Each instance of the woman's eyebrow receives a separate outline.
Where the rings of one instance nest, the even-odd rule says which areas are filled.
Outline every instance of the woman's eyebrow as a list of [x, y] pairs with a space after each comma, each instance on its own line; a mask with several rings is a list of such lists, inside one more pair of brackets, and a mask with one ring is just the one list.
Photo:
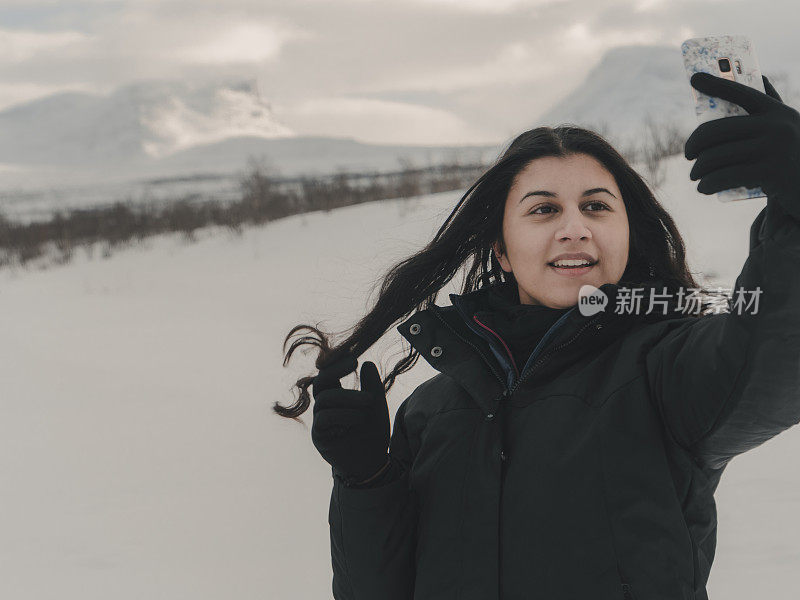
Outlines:
[[[559, 197], [556, 193], [544, 190], [535, 190], [537, 191], [527, 192], [520, 200], [520, 204], [526, 197], [537, 195], [551, 197]], [[603, 192], [607, 193], [616, 199], [616, 196], [607, 189], [601, 187], [599, 188], [592, 188], [587, 190], [582, 193], [582, 196], [585, 197], [599, 192]]]

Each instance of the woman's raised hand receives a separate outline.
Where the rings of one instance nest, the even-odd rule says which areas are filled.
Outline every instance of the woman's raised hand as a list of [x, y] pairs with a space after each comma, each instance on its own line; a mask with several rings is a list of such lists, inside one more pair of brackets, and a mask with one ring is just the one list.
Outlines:
[[692, 86], [705, 94], [730, 101], [744, 108], [748, 114], [720, 118], [702, 123], [694, 130], [685, 143], [685, 157], [689, 160], [697, 159], [690, 173], [690, 180], [701, 180], [697, 188], [700, 193], [709, 194], [741, 186], [751, 188], [760, 187], [770, 199], [776, 199], [787, 214], [800, 221], [800, 112], [783, 103], [780, 96], [767, 78], [763, 77], [766, 93], [740, 83], [706, 73], [694, 73], [689, 81]]
[[355, 482], [363, 481], [380, 471], [387, 461], [390, 438], [390, 420], [383, 382], [374, 363], [369, 361], [363, 363], [360, 372], [361, 390], [343, 389], [339, 380], [357, 368], [357, 359], [349, 354], [321, 370], [312, 382], [313, 408], [312, 441], [321, 455], [342, 478]]

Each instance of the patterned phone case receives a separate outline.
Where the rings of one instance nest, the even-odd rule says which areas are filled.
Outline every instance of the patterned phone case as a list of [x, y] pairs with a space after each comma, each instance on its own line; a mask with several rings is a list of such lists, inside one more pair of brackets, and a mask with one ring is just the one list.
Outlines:
[[[745, 35], [713, 36], [687, 39], [680, 46], [688, 79], [696, 72], [704, 72], [729, 79], [765, 92], [760, 69], [752, 42]], [[695, 111], [700, 123], [724, 117], [750, 114], [742, 107], [723, 99], [703, 94], [689, 84], [695, 100]], [[717, 196], [720, 201], [727, 202], [767, 196], [759, 187], [753, 188], [739, 187], [718, 192]], [[722, 73], [718, 59], [729, 58], [730, 71]]]

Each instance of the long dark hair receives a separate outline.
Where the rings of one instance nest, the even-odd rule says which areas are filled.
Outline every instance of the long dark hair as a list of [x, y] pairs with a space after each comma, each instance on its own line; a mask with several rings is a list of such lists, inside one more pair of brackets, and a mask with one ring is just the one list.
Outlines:
[[[425, 247], [392, 267], [382, 279], [378, 298], [373, 308], [356, 324], [342, 333], [351, 333], [337, 345], [331, 345], [328, 335], [309, 324], [296, 325], [286, 336], [283, 348], [295, 333], [306, 329], [310, 334], [295, 339], [285, 354], [284, 367], [297, 348], [303, 345], [317, 346], [319, 350], [315, 366], [320, 369], [348, 353], [358, 357], [382, 337], [387, 330], [415, 312], [426, 308], [435, 302], [440, 289], [446, 285], [471, 257], [471, 261], [461, 293], [467, 293], [499, 281], [515, 281], [513, 275], [503, 271], [492, 249], [492, 243], [497, 241], [505, 253], [502, 229], [505, 202], [515, 177], [534, 159], [547, 156], [562, 157], [582, 153], [593, 156], [613, 175], [623, 198], [629, 223], [629, 259], [619, 285], [635, 286], [656, 277], [671, 294], [681, 287], [699, 289], [701, 316], [707, 312], [713, 292], [697, 284], [687, 266], [684, 243], [672, 218], [657, 200], [642, 178], [612, 146], [596, 132], [569, 124], [554, 127], [538, 127], [518, 135], [492, 166], [467, 190], [434, 237]], [[299, 398], [288, 408], [275, 402], [273, 409], [279, 416], [296, 419], [311, 405], [308, 390], [315, 374], [298, 379]], [[385, 391], [389, 391], [397, 375], [412, 369], [420, 354], [411, 348], [384, 380]]]

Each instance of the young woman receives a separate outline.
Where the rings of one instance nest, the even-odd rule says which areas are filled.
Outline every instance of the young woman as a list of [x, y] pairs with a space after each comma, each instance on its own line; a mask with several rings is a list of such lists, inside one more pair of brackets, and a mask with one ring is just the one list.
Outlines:
[[[767, 94], [714, 76], [693, 76], [692, 85], [703, 92], [737, 102], [750, 113], [701, 124], [686, 142], [686, 159], [698, 158], [690, 174], [704, 195], [739, 186], [762, 187], [769, 199], [750, 229], [750, 253], [724, 311], [712, 311], [713, 296], [696, 284], [686, 265], [683, 243], [673, 221], [627, 162], [597, 134], [577, 127], [539, 128], [523, 133], [467, 192], [429, 245], [388, 272], [375, 307], [338, 346], [332, 348], [320, 330], [303, 324], [316, 335], [294, 341], [285, 359], [302, 343], [319, 346], [318, 375], [298, 380], [301, 396], [294, 406], [273, 408], [281, 416], [296, 418], [309, 407], [308, 385], [315, 395], [312, 441], [333, 470], [330, 520], [334, 598], [358, 600], [703, 599], [715, 549], [716, 521], [714, 491], [729, 460], [800, 421], [800, 277], [800, 113], [785, 105], [765, 78]], [[359, 390], [342, 389], [339, 379], [356, 370], [358, 358], [395, 323], [412, 348], [383, 382], [373, 362], [362, 364]], [[386, 395], [397, 375], [411, 368], [421, 355], [440, 373], [418, 386], [397, 410], [391, 435]], [[437, 292], [472, 258], [462, 294], [450, 294], [452, 306], [436, 306]], [[600, 288], [608, 302], [587, 312], [577, 303], [584, 284]], [[646, 292], [639, 307], [618, 309], [635, 289]], [[558, 262], [576, 256], [590, 266]], [[699, 289], [701, 302], [693, 308], [688, 300]]]

